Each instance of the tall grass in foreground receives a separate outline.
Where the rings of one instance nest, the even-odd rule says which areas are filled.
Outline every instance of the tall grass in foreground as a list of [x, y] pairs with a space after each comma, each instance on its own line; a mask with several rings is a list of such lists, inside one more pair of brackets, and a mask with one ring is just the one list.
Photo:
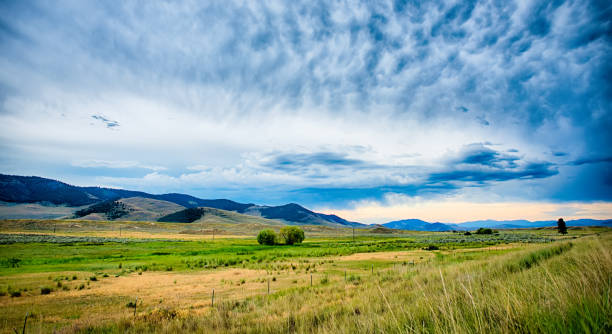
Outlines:
[[504, 333], [512, 332], [612, 333], [612, 307], [610, 297], [612, 270], [612, 235], [607, 234], [548, 245], [531, 245], [519, 252], [492, 256], [485, 260], [457, 263], [451, 260], [435, 262], [422, 266], [409, 266], [361, 276], [359, 280], [346, 281], [339, 277], [330, 277], [328, 284], [312, 288], [303, 287], [279, 292], [268, 297], [258, 297], [240, 301], [226, 301], [202, 314], [184, 314], [171, 310], [159, 310], [104, 327], [91, 327], [84, 324], [71, 330], [87, 332], [222, 332], [285, 333], [289, 332], [348, 333]]

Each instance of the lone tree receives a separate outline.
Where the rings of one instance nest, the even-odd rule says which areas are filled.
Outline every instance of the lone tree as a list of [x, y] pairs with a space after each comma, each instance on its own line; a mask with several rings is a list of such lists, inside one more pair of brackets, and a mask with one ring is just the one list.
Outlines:
[[273, 230], [269, 229], [265, 229], [260, 231], [257, 237], [257, 240], [259, 244], [266, 245], [274, 245], [276, 242], [277, 238], [276, 234]]
[[563, 218], [559, 218], [557, 222], [558, 230], [559, 233], [563, 234], [567, 234], [567, 229], [566, 224]]
[[292, 226], [286, 226], [280, 229], [280, 239], [284, 241], [284, 243], [288, 245], [292, 245], [295, 243], [300, 243], [304, 240], [305, 236], [304, 235], [304, 231], [298, 227]]

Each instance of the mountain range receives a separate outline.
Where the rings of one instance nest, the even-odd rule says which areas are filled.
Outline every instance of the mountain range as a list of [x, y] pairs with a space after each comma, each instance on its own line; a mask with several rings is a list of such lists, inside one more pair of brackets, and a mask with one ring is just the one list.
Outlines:
[[[197, 223], [213, 222], [233, 223], [248, 222], [271, 226], [288, 224], [293, 225], [320, 225], [334, 227], [344, 227], [379, 228], [422, 231], [473, 230], [482, 227], [506, 229], [556, 226], [556, 220], [544, 221], [512, 220], [483, 220], [458, 223], [429, 222], [417, 219], [398, 220], [375, 226], [349, 221], [338, 216], [314, 212], [294, 203], [277, 206], [269, 206], [250, 203], [241, 203], [226, 199], [203, 199], [181, 193], [151, 194], [145, 192], [98, 187], [82, 187], [71, 185], [55, 180], [33, 176], [0, 175], [0, 219], [15, 218], [70, 218], [92, 220], [122, 220]], [[579, 219], [566, 221], [567, 226], [584, 226], [599, 225], [612, 227], [612, 220]]]
[[[33, 176], [0, 175], [0, 201], [10, 203], [12, 212], [20, 209], [14, 204], [43, 204], [38, 206], [39, 212], [45, 205], [51, 208], [55, 206], [74, 207], [74, 218], [98, 220], [158, 220], [162, 221], [193, 222], [202, 219], [205, 215], [229, 216], [228, 212], [233, 212], [232, 217], [237, 218], [236, 214], [242, 215], [244, 219], [260, 218], [272, 225], [274, 221], [295, 225], [320, 225], [340, 227], [367, 227], [363, 224], [349, 221], [335, 215], [330, 215], [314, 212], [294, 203], [277, 206], [258, 205], [251, 203], [240, 203], [226, 199], [202, 199], [189, 195], [176, 193], [162, 194], [151, 194], [144, 192], [98, 187], [82, 187], [70, 185], [56, 180]], [[205, 210], [205, 208], [216, 209], [215, 211]]]

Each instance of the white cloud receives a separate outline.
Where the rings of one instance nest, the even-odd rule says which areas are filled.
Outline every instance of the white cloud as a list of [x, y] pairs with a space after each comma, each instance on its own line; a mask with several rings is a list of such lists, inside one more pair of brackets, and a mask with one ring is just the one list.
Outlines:
[[[144, 168], [155, 173], [125, 176], [85, 174], [109, 185], [160, 191], [195, 191], [220, 187], [300, 188], [313, 187], [379, 187], [418, 184], [434, 170], [447, 170], [448, 158], [470, 143], [493, 142], [497, 150], [518, 149], [522, 161], [552, 161], [551, 151], [567, 151], [574, 157], [593, 152], [604, 154], [609, 151], [592, 134], [609, 122], [609, 111], [601, 107], [606, 101], [598, 92], [606, 89], [598, 76], [611, 48], [601, 38], [572, 49], [566, 45], [597, 24], [587, 3], [566, 1], [557, 11], [546, 13], [551, 32], [542, 36], [529, 33], [533, 2], [496, 3], [480, 0], [467, 18], [443, 19], [455, 3], [421, 4], [396, 13], [391, 3], [348, 2], [313, 4], [307, 2], [139, 3], [127, 2], [115, 5], [66, 2], [36, 4], [37, 11], [16, 4], [3, 11], [0, 17], [16, 34], [2, 33], [3, 52], [0, 56], [0, 169], [42, 175], [65, 167]], [[334, 152], [384, 167], [362, 169], [333, 166], [310, 166], [301, 173], [267, 169], [262, 165], [272, 152], [292, 154]], [[521, 197], [524, 187], [509, 184], [487, 188], [493, 197]], [[542, 180], [525, 197], [551, 196]], [[78, 176], [56, 174], [68, 181]], [[368, 150], [351, 151], [350, 147], [364, 147]], [[459, 3], [462, 12], [467, 4]]]
[[133, 168], [138, 168], [147, 169], [155, 171], [162, 171], [168, 168], [161, 166], [153, 166], [143, 165], [138, 162], [134, 161], [117, 161], [95, 160], [81, 160], [79, 161], [73, 161], [71, 165], [76, 167], [89, 168], [97, 168], [97, 167], [118, 169]]

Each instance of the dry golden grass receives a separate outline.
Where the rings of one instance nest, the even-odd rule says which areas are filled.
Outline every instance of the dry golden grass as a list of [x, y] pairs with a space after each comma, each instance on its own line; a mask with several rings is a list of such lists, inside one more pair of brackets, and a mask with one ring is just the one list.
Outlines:
[[[95, 273], [71, 272], [54, 272], [52, 278], [67, 277], [71, 279], [61, 283], [70, 290], [66, 291], [56, 287], [56, 280], [50, 280], [49, 273], [30, 273], [0, 277], [0, 284], [9, 285], [13, 282], [19, 282], [20, 286], [28, 290], [22, 297], [14, 298], [7, 296], [0, 297], [0, 311], [8, 315], [6, 320], [16, 321], [27, 312], [34, 312], [32, 323], [40, 322], [44, 328], [69, 324], [81, 325], [85, 323], [90, 325], [111, 322], [129, 316], [134, 309], [126, 307], [127, 303], [139, 298], [138, 313], [145, 314], [161, 307], [194, 314], [207, 312], [211, 305], [211, 293], [214, 288], [217, 302], [232, 300], [243, 300], [250, 297], [266, 295], [269, 281], [272, 293], [292, 288], [309, 287], [312, 275], [313, 284], [318, 286], [322, 278], [326, 277], [333, 282], [343, 281], [343, 276], [335, 277], [327, 272], [345, 270], [350, 274], [368, 274], [369, 266], [359, 270], [351, 266], [351, 262], [368, 260], [394, 262], [408, 261], [421, 262], [432, 257], [432, 253], [420, 250], [396, 252], [361, 253], [345, 256], [318, 258], [315, 263], [301, 263], [299, 259], [276, 263], [276, 269], [260, 270], [236, 268], [181, 272], [148, 272], [134, 273], [117, 277], [96, 275], [97, 281], [88, 280]], [[54, 291], [48, 295], [39, 295], [39, 289], [45, 286], [53, 287]], [[2, 332], [11, 332], [10, 328], [3, 326]], [[356, 285], [348, 285], [346, 289], [356, 289]], [[312, 267], [314, 271], [305, 271], [307, 266]], [[83, 290], [77, 288], [82, 284], [86, 285]], [[77, 280], [71, 281], [73, 275], [77, 275]]]

